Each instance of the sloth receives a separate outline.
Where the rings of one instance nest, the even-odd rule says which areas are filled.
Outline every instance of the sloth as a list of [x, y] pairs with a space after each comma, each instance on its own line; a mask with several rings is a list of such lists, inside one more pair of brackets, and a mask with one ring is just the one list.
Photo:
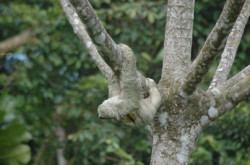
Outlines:
[[138, 76], [136, 66], [136, 60], [133, 51], [127, 46], [123, 44], [118, 44], [119, 47], [122, 53], [123, 61], [120, 78], [120, 81], [116, 76], [112, 76], [109, 80], [109, 92], [110, 98], [104, 101], [98, 108], [99, 118], [102, 119], [114, 119], [121, 122], [126, 125], [131, 126], [137, 126], [146, 125], [150, 123], [154, 118], [159, 107], [161, 103], [161, 96], [155, 82], [151, 79], [147, 78], [146, 81], [147, 85], [149, 88], [149, 94], [147, 98], [143, 98], [142, 89], [137, 76]]

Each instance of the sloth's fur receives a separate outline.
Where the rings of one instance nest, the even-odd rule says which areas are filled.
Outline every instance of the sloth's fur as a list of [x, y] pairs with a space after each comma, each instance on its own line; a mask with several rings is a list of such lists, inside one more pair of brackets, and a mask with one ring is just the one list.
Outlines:
[[[136, 64], [136, 60], [132, 51], [129, 47], [123, 44], [118, 44], [122, 52], [123, 58], [123, 63], [121, 72], [120, 83], [116, 77], [111, 77], [109, 81], [109, 90], [110, 98], [104, 101], [98, 108], [99, 118], [110, 118], [115, 119], [122, 122], [127, 125], [134, 126], [149, 124], [153, 119], [160, 105], [161, 101], [161, 97], [155, 83], [152, 79], [146, 79], [147, 83], [149, 87], [149, 96], [143, 100], [142, 90], [138, 82]], [[132, 114], [133, 118], [132, 119], [130, 115], [128, 119], [128, 114]]]

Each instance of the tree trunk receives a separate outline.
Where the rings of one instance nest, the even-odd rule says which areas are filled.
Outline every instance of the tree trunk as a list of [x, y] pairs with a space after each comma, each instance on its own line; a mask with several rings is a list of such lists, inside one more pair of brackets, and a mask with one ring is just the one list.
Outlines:
[[[151, 133], [153, 137], [151, 161], [151, 165], [183, 165], [188, 164], [189, 159], [192, 152], [195, 146], [196, 141], [202, 130], [208, 125], [222, 115], [228, 110], [234, 107], [237, 104], [232, 104], [225, 95], [221, 95], [219, 97], [212, 93], [209, 93], [203, 90], [198, 88], [193, 92], [192, 96], [184, 97], [179, 94], [179, 89], [181, 85], [181, 82], [176, 81], [172, 84], [168, 82], [170, 80], [163, 80], [159, 83], [158, 87], [161, 93], [162, 104], [157, 113], [149, 128]], [[229, 93], [226, 90], [225, 93]]]
[[[62, 118], [60, 114], [61, 112], [61, 107], [59, 106], [57, 106], [55, 116], [57, 126], [56, 131], [56, 133], [55, 131], [57, 138], [58, 136], [58, 142], [59, 140], [60, 144], [63, 144], [65, 142], [66, 138], [66, 134], [64, 128], [61, 126]], [[61, 146], [60, 146], [56, 149], [57, 159], [57, 165], [67, 165], [67, 162], [64, 156], [64, 151], [65, 149], [63, 145]]]
[[[160, 88], [161, 93], [163, 101], [163, 103], [158, 112], [154, 120], [151, 124], [149, 128], [151, 133], [153, 137], [152, 150], [151, 161], [151, 165], [184, 165], [188, 164], [189, 158], [194, 148], [196, 140], [201, 131], [205, 126], [211, 122], [216, 115], [216, 111], [214, 115], [209, 114], [203, 110], [216, 105], [214, 105], [215, 101], [210, 96], [206, 95], [204, 91], [200, 90], [195, 92], [192, 98], [185, 99], [174, 93], [168, 89]], [[177, 86], [174, 88], [178, 88]]]
[[[154, 125], [151, 126], [151, 131], [153, 138], [152, 148], [151, 161], [151, 165], [184, 165], [188, 164], [189, 158], [194, 148], [197, 137], [200, 133], [201, 129], [200, 125], [194, 126], [190, 128], [181, 128], [171, 127], [171, 123], [169, 122], [167, 123], [165, 119], [169, 117], [168, 116], [166, 112], [164, 112], [159, 116], [158, 120], [160, 121], [154, 121]], [[174, 120], [173, 123], [175, 122]]]
[[165, 132], [167, 133], [153, 135], [153, 142], [151, 160], [151, 165], [184, 165], [188, 164], [189, 158], [193, 150], [195, 143], [196, 138], [192, 137], [193, 136], [189, 133], [184, 134], [181, 136], [172, 137], [167, 135], [170, 132]]

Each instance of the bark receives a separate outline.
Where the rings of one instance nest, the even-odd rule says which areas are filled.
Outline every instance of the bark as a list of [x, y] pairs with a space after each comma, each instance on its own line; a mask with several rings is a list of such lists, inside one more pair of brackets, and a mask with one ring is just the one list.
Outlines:
[[84, 22], [86, 29], [88, 33], [92, 39], [93, 42], [99, 50], [100, 53], [104, 59], [114, 70], [114, 72], [118, 72], [121, 68], [122, 61], [122, 57], [120, 49], [118, 48], [116, 44], [106, 31], [101, 22], [97, 16], [88, 0], [69, 0], [76, 9], [76, 13], [77, 13], [81, 21]]
[[[162, 76], [158, 86], [154, 86], [154, 91], [160, 91], [160, 96], [152, 95], [152, 88], [148, 92], [148, 87], [151, 81], [146, 82], [144, 77], [136, 70], [136, 66], [129, 62], [124, 62], [127, 56], [133, 54], [128, 46], [129, 54], [125, 51], [121, 54], [117, 46], [105, 30], [98, 17], [95, 13], [88, 0], [59, 0], [69, 21], [73, 27], [74, 31], [82, 41], [102, 72], [109, 81], [110, 98], [102, 103], [98, 110], [104, 117], [119, 118], [129, 115], [129, 119], [136, 123], [136, 117], [141, 117], [140, 114], [131, 114], [128, 106], [131, 106], [131, 102], [135, 103], [131, 109], [135, 111], [139, 109], [142, 114], [148, 115], [147, 106], [147, 102], [140, 102], [140, 106], [138, 109], [138, 99], [151, 101], [152, 103], [157, 102], [157, 112], [153, 119], [148, 126], [153, 138], [151, 161], [151, 165], [186, 165], [193, 150], [198, 136], [205, 127], [243, 100], [249, 97], [250, 89], [250, 66], [247, 67], [230, 79], [225, 81], [231, 66], [226, 68], [227, 72], [223, 73], [222, 82], [217, 84], [212, 90], [207, 91], [197, 88], [197, 86], [205, 75], [215, 58], [224, 47], [228, 35], [235, 22], [235, 26], [228, 39], [225, 52], [229, 50], [234, 40], [237, 39], [238, 43], [232, 47], [232, 56], [236, 53], [239, 42], [244, 29], [245, 23], [249, 14], [249, 6], [250, 0], [246, 0], [242, 12], [243, 0], [227, 0], [221, 15], [212, 31], [209, 35], [204, 45], [195, 61], [191, 65], [191, 54], [194, 4], [194, 0], [168, 0], [167, 20], [165, 33], [164, 54]], [[134, 84], [138, 85], [144, 93], [144, 97], [140, 98], [134, 97], [133, 93], [135, 88]], [[225, 67], [222, 64], [218, 69], [218, 75], [220, 69]], [[226, 57], [223, 54], [222, 61], [225, 61]], [[238, 35], [233, 35], [236, 30]], [[240, 10], [242, 14], [238, 17]]]
[[[59, 0], [60, 3], [68, 19], [74, 30], [74, 32], [81, 40], [83, 44], [87, 49], [102, 73], [108, 80], [114, 82], [119, 83], [122, 61], [122, 57], [121, 52], [106, 31], [94, 11], [91, 5], [87, 0], [81, 1], [74, 1], [74, 7], [69, 0]], [[143, 75], [137, 71], [138, 79], [143, 90], [143, 95], [147, 97], [149, 88]], [[88, 21], [93, 21], [96, 23], [92, 24]], [[101, 32], [101, 34], [96, 36], [97, 32]], [[109, 50], [105, 47], [105, 46], [109, 46]], [[85, 11], [89, 14], [84, 15]], [[101, 37], [102, 42], [98, 41]]]
[[233, 108], [242, 101], [246, 99], [250, 96], [250, 66], [249, 66], [243, 70], [233, 77], [220, 86], [215, 88], [212, 91], [211, 89], [211, 93], [214, 97], [218, 105], [217, 107], [219, 114], [219, 116], [223, 115], [226, 112]]
[[245, 3], [240, 14], [235, 23], [232, 30], [229, 35], [224, 51], [223, 51], [220, 63], [216, 71], [215, 75], [209, 88], [209, 91], [213, 89], [215, 87], [221, 84], [227, 80], [229, 74], [234, 61], [237, 50], [240, 43], [241, 38], [243, 34], [247, 21], [249, 17], [250, 11], [250, 0], [249, 3]]
[[250, 87], [249, 89], [250, 83], [250, 75], [248, 75], [248, 76], [236, 84], [232, 87], [225, 91], [226, 95], [226, 98], [232, 102], [232, 103], [237, 104], [242, 101], [249, 97], [250, 93]]
[[200, 89], [194, 92], [192, 96], [188, 98], [184, 98], [179, 95], [178, 90], [175, 90], [175, 88], [166, 88], [162, 85], [159, 85], [160, 90], [162, 95], [163, 102], [161, 107], [155, 119], [151, 124], [151, 131], [154, 140], [153, 144], [153, 148], [151, 158], [151, 165], [172, 164], [187, 164], [190, 156], [194, 148], [197, 137], [200, 134], [201, 130], [214, 120], [219, 116], [218, 111], [216, 108], [216, 104], [215, 100], [212, 95], [207, 94], [206, 92]]
[[[62, 147], [58, 148], [56, 152], [57, 152], [57, 164], [60, 165], [67, 165], [67, 162], [64, 156], [64, 148], [60, 148]], [[59, 139], [59, 142], [62, 143], [65, 141], [65, 132], [63, 128], [59, 126], [58, 125], [56, 132], [57, 135]]]
[[60, 2], [63, 9], [68, 19], [74, 30], [74, 32], [80, 39], [95, 62], [99, 69], [105, 77], [106, 78], [108, 79], [113, 72], [109, 66], [102, 58], [95, 46], [94, 46], [92, 41], [88, 34], [84, 25], [80, 20], [77, 14], [75, 9], [68, 0], [61, 0]]
[[218, 92], [217, 90], [221, 91], [225, 91], [227, 89], [231, 87], [237, 83], [241, 80], [249, 75], [250, 75], [250, 65], [248, 65], [248, 66], [234, 76], [222, 84], [216, 88], [215, 87], [212, 91], [211, 89], [211, 92], [215, 93], [219, 93]]
[[5, 40], [1, 42], [0, 43], [0, 57], [3, 56], [7, 55], [9, 53], [14, 50], [30, 41], [34, 38], [34, 33], [29, 30], [28, 30], [26, 31], [25, 31], [15, 36]]
[[191, 95], [208, 71], [211, 65], [217, 56], [224, 47], [225, 46], [225, 42], [230, 31], [236, 19], [239, 14], [241, 9], [244, 2], [244, 0], [227, 0], [227, 1], [221, 14], [215, 26], [212, 31], [209, 35], [203, 47], [197, 57], [193, 63], [190, 67], [182, 83], [181, 89], [181, 93], [180, 94], [184, 97]]
[[[57, 123], [55, 124], [57, 124], [56, 133], [55, 131], [57, 138], [58, 136], [58, 142], [59, 140], [60, 144], [63, 144], [65, 142], [66, 138], [65, 131], [63, 127], [61, 125], [61, 119], [62, 121], [61, 117], [60, 112], [61, 114], [61, 108], [59, 105], [56, 110], [55, 118]], [[64, 156], [64, 148], [65, 147], [61, 146], [59, 147], [58, 147], [56, 151], [57, 157], [57, 164], [60, 165], [67, 165], [67, 162]]]
[[[190, 63], [191, 58], [192, 36], [193, 27], [194, 11], [194, 0], [169, 0], [168, 5], [165, 35], [164, 50], [164, 54], [162, 74], [162, 80], [173, 79], [179, 76], [182, 76], [188, 67]], [[170, 75], [174, 75], [170, 77]]]
[[192, 152], [195, 144], [196, 138], [192, 135], [189, 133], [184, 134], [179, 138], [173, 139], [167, 136], [167, 132], [163, 134], [159, 135], [154, 135], [153, 138], [153, 145], [151, 159], [151, 164], [154, 165], [163, 165], [168, 164], [170, 165], [187, 164], [187, 163]]

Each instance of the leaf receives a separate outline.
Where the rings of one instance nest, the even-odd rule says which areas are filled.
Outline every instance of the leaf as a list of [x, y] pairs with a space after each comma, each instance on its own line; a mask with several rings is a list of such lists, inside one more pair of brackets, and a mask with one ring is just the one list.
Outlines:
[[51, 54], [49, 57], [50, 61], [56, 66], [58, 66], [62, 64], [63, 62], [60, 56], [59, 56], [55, 54]]
[[30, 149], [28, 145], [21, 144], [17, 146], [12, 148], [0, 148], [0, 164], [3, 165], [20, 165], [28, 163], [30, 161], [31, 157]]
[[14, 97], [10, 95], [2, 95], [1, 97], [0, 104], [0, 108], [3, 110], [8, 111], [12, 111], [17, 105], [18, 100]]
[[147, 53], [146, 52], [142, 52], [141, 55], [143, 58], [150, 62], [152, 61], [152, 60], [151, 56]]
[[4, 117], [6, 113], [5, 111], [0, 110], [0, 123], [1, 125], [4, 120]]
[[25, 135], [26, 131], [26, 127], [18, 123], [13, 122], [4, 129], [0, 129], [0, 148], [3, 148], [8, 146], [12, 146], [17, 144], [23, 141], [24, 140], [28, 140], [27, 136], [29, 136], [30, 135]]
[[157, 55], [156, 58], [154, 58], [153, 62], [156, 63], [162, 62], [163, 58], [163, 49], [161, 49]]
[[149, 11], [148, 14], [148, 20], [150, 24], [153, 24], [155, 20], [153, 13]]
[[133, 8], [131, 12], [130, 13], [130, 18], [133, 19], [135, 18], [136, 14], [136, 8]]

